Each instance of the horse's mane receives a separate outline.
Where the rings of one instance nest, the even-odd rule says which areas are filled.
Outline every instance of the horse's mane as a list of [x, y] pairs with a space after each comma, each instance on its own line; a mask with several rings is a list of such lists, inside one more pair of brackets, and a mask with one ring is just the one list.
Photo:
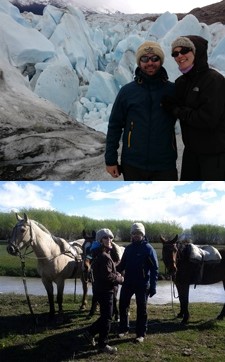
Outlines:
[[64, 252], [68, 250], [68, 246], [70, 248], [71, 246], [68, 241], [60, 237], [55, 236], [52, 234], [50, 232], [45, 226], [38, 222], [34, 220], [32, 220], [41, 230], [45, 232], [52, 237], [53, 241], [60, 247], [61, 252]]
[[31, 221], [33, 222], [43, 231], [52, 236], [52, 235], [48, 229], [40, 223], [34, 220]]

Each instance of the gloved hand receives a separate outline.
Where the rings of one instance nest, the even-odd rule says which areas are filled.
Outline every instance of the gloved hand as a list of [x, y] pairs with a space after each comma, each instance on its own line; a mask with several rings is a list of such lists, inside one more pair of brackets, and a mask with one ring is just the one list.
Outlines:
[[173, 116], [173, 117], [178, 118], [179, 111], [180, 109], [177, 103], [177, 101], [174, 97], [166, 95], [167, 96], [163, 96], [161, 100], [161, 105], [164, 110]]
[[154, 289], [150, 288], [149, 290], [149, 294], [148, 294], [150, 298], [153, 297], [156, 293], [156, 289]]

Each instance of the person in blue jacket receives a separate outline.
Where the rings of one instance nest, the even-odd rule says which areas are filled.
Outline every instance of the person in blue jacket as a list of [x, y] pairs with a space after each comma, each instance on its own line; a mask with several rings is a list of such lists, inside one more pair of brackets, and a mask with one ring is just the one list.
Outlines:
[[[115, 100], [109, 120], [106, 142], [105, 162], [107, 172], [114, 178], [119, 176], [122, 171], [124, 181], [131, 180], [155, 181], [166, 180], [176, 181], [178, 179], [176, 166], [177, 152], [176, 141], [174, 129], [176, 119], [173, 115], [169, 114], [162, 108], [161, 103], [162, 97], [174, 94], [174, 83], [170, 82], [166, 71], [162, 65], [164, 61], [164, 54], [162, 49], [158, 43], [146, 41], [137, 49], [136, 56], [137, 66], [134, 80], [121, 88]], [[122, 149], [121, 160], [118, 160], [118, 152], [121, 136], [122, 134]]]
[[148, 296], [151, 297], [156, 294], [156, 285], [158, 277], [158, 262], [157, 255], [154, 249], [146, 239], [145, 234], [145, 226], [141, 223], [134, 223], [131, 228], [131, 243], [126, 247], [121, 260], [117, 267], [117, 271], [123, 274], [124, 272], [124, 282], [121, 287], [119, 303], [120, 322], [119, 329], [119, 338], [123, 337], [129, 333], [129, 309], [131, 298], [135, 294], [137, 307], [136, 326], [136, 337], [135, 341], [139, 343], [143, 343], [147, 328], [147, 304]]

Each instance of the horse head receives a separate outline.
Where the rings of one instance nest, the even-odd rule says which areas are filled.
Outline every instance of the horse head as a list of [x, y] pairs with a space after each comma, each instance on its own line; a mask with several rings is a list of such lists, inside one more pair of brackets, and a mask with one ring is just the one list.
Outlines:
[[177, 245], [178, 235], [176, 235], [174, 239], [170, 240], [166, 240], [164, 237], [160, 236], [160, 239], [163, 245], [162, 252], [162, 258], [166, 268], [169, 274], [173, 276], [176, 274], [177, 270], [177, 254], [178, 250]]
[[27, 215], [24, 212], [24, 218], [22, 218], [17, 214], [16, 213], [16, 217], [18, 221], [14, 228], [13, 229], [9, 241], [8, 239], [8, 244], [7, 249], [8, 253], [15, 256], [20, 254], [20, 250], [29, 245], [32, 239], [32, 231], [30, 221]]

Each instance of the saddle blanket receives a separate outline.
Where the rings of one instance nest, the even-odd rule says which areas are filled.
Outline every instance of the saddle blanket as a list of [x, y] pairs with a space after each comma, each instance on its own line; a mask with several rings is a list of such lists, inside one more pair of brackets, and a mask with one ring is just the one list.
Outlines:
[[194, 262], [213, 262], [215, 263], [220, 262], [221, 258], [222, 259], [221, 255], [218, 250], [214, 247], [210, 245], [199, 246], [192, 244], [190, 244], [190, 260]]

